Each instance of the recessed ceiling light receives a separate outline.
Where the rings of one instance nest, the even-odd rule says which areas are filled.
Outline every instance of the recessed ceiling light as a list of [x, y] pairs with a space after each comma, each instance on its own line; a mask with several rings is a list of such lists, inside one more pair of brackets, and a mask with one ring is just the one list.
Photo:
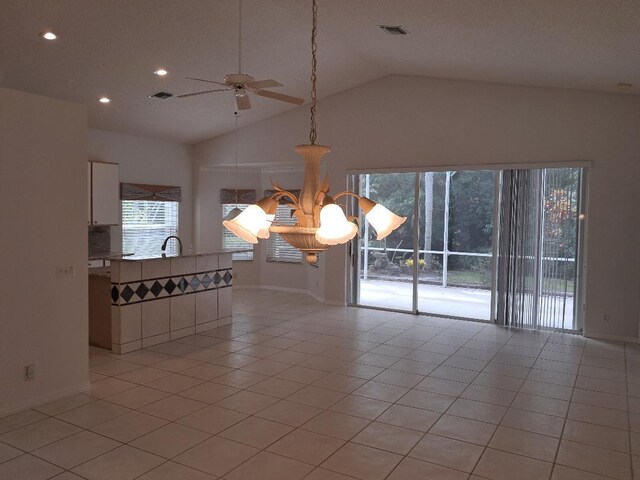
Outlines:
[[160, 68], [155, 71], [154, 70], [154, 75], [155, 74], [159, 76], [165, 76], [169, 73], [168, 72], [167, 70], [163, 68]]
[[49, 31], [45, 31], [40, 34], [40, 36], [46, 40], [52, 41], [50, 40], [55, 40], [59, 37], [53, 32]]
[[97, 100], [101, 103], [105, 104], [110, 103], [111, 99], [107, 97], [101, 97]]

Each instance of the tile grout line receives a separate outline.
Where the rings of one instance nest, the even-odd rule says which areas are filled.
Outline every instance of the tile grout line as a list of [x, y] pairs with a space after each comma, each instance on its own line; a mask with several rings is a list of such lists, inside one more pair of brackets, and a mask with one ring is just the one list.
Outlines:
[[580, 362], [578, 365], [578, 367], [572, 387], [571, 394], [568, 404], [567, 410], [565, 416], [563, 420], [562, 427], [558, 441], [552, 465], [551, 474], [552, 477], [556, 467], [557, 463], [557, 459], [561, 448], [564, 436], [564, 432], [569, 414], [574, 395], [577, 382], [579, 376], [580, 368], [586, 347], [586, 341], [582, 348], [580, 358]]
[[[495, 429], [485, 445], [484, 444], [483, 450], [470, 474], [479, 476], [475, 472], [490, 445], [493, 438], [500, 427], [504, 418], [515, 401], [515, 400], [525, 384], [527, 378], [531, 374], [532, 367], [528, 367], [527, 377], [526, 377], [522, 379], [522, 382], [506, 409]], [[509, 339], [503, 346], [500, 350], [502, 350], [516, 334], [519, 331], [515, 331], [509, 338]], [[544, 347], [544, 344], [535, 360], [532, 364], [533, 366], [541, 354]], [[546, 338], [545, 345], [547, 342], [549, 337]], [[500, 351], [498, 351], [494, 357], [497, 356]], [[515, 455], [511, 452], [505, 452], [513, 455]]]
[[[439, 335], [444, 334], [445, 336], [448, 332], [451, 336], [453, 333], [448, 330], [458, 330], [450, 327], [443, 328], [436, 334], [421, 344], [420, 347], [410, 349], [413, 350], [412, 351], [403, 356], [398, 358], [395, 362], [387, 367], [380, 367], [384, 369], [376, 376], [365, 379], [365, 383], [363, 385], [367, 383], [367, 382], [376, 381], [375, 378], [383, 373], [387, 371], [392, 370], [393, 365], [394, 365], [403, 359], [406, 359], [407, 356], [414, 352], [418, 350], [427, 343], [431, 341]], [[377, 322], [373, 322], [368, 325], [368, 329], [362, 331], [358, 330], [350, 334], [347, 338], [353, 341], [357, 341], [358, 337], [364, 335], [368, 333], [372, 333], [373, 330], [380, 328], [384, 328], [384, 324], [390, 323], [390, 321], [376, 321]], [[399, 329], [400, 331], [399, 333], [386, 340], [382, 341], [376, 341], [377, 345], [374, 346], [365, 351], [361, 352], [363, 354], [386, 344], [395, 338], [402, 336], [403, 333], [417, 326], [414, 322], [407, 328], [403, 329]], [[440, 362], [436, 368], [439, 366], [445, 366], [444, 363], [457, 353], [476, 337], [485, 330], [486, 326], [485, 328], [475, 332], [473, 336], [467, 339], [465, 343], [457, 347], [457, 348], [453, 353], [449, 353], [446, 359]], [[245, 333], [237, 335], [235, 336], [242, 336], [246, 334], [250, 334], [254, 332], [259, 332], [262, 330], [266, 330], [271, 328], [275, 328], [278, 325], [291, 322], [294, 319], [288, 319], [273, 325], [261, 325], [261, 327]], [[475, 384], [473, 383], [481, 373], [490, 373], [484, 371], [487, 367], [491, 360], [485, 361], [485, 365], [483, 370], [477, 372], [474, 378], [471, 382], [465, 382], [466, 386], [465, 390]], [[283, 349], [279, 349], [279, 352], [271, 354], [266, 356], [256, 357], [256, 359], [253, 363], [266, 359], [283, 351], [286, 351], [293, 347], [293, 346]], [[372, 419], [367, 419], [370, 424], [375, 421], [388, 410], [391, 406], [396, 405], [397, 399], [396, 402], [388, 402], [391, 404], [387, 408], [378, 415], [375, 419], [371, 420]], [[346, 348], [348, 347], [343, 347], [338, 344], [333, 345], [320, 342], [317, 344], [322, 344], [328, 346], [325, 350], [330, 350], [336, 348]], [[331, 324], [335, 326], [339, 322], [345, 323], [351, 319], [347, 316], [336, 321], [335, 319], [331, 321]], [[336, 373], [336, 369], [329, 371], [323, 371], [324, 375], [315, 381], [317, 381], [328, 376]], [[496, 355], [497, 355], [506, 347], [509, 340], [505, 341], [507, 342], [502, 343], [500, 349], [490, 358], [494, 359]], [[326, 333], [318, 333], [323, 330], [318, 331], [318, 330], [314, 332], [313, 331], [314, 335], [310, 338], [312, 339], [317, 337], [331, 335]], [[340, 391], [340, 393], [343, 393], [342, 399], [349, 395], [352, 395], [354, 391], [360, 387], [356, 387], [356, 388], [347, 393]], [[177, 372], [171, 371], [167, 371], [168, 373], [167, 375], [171, 374], [184, 375], [188, 376], [188, 374], [184, 374], [182, 370]], [[216, 383], [213, 381], [216, 377], [208, 380], [200, 378], [197, 379], [203, 381], [199, 385], [204, 384], [209, 382]], [[163, 393], [167, 393], [168, 396], [174, 395], [179, 396], [183, 398], [189, 398], [187, 397], [182, 397], [181, 392], [173, 393], [163, 391]], [[261, 382], [256, 382], [255, 384], [249, 385], [239, 390], [242, 391], [248, 391], [254, 393], [250, 390], [247, 390], [254, 385]], [[203, 348], [201, 349], [206, 349], [209, 347], [201, 347], [201, 345], [177, 342], [186, 345], [190, 345], [194, 347]], [[218, 365], [211, 362], [202, 361], [196, 360], [202, 365]], [[289, 365], [284, 371], [288, 370], [297, 366], [299, 366], [299, 362], [294, 364], [290, 364], [286, 362]], [[277, 378], [278, 373], [270, 374], [263, 380], [267, 380], [271, 378]], [[105, 398], [100, 398], [95, 401], [104, 401], [108, 403], [112, 403], [108, 399], [110, 397], [103, 397]], [[463, 370], [474, 371], [463, 367], [454, 366], [450, 366], [450, 368], [454, 368]], [[135, 386], [131, 389], [141, 386], [147, 388], [154, 388], [152, 387], [148, 387], [145, 385], [139, 384], [132, 382]], [[215, 404], [208, 404], [201, 408], [191, 413], [196, 413], [201, 410]], [[177, 358], [186, 358], [182, 355], [170, 353], [171, 356]], [[140, 366], [138, 368], [148, 367], [154, 364], [135, 364]], [[248, 344], [249, 345], [258, 345], [265, 342], [270, 341], [270, 340], [264, 340], [260, 342]], [[286, 400], [288, 397], [283, 398], [274, 396], [273, 398], [277, 398], [276, 403], [279, 401]], [[528, 367], [528, 372], [527, 377], [531, 375], [533, 367]], [[318, 415], [325, 411], [330, 411], [331, 406], [324, 408]], [[400, 385], [400, 387], [405, 388], [409, 388], [409, 391], [414, 389], [417, 384], [412, 387], [404, 387]], [[309, 386], [316, 386], [312, 384], [316, 382], [312, 382], [302, 385]], [[271, 335], [273, 338], [277, 338], [285, 334], [280, 334], [278, 335]], [[291, 326], [292, 330], [290, 331], [294, 331], [300, 328], [299, 325], [296, 329], [294, 326]], [[424, 379], [429, 377], [431, 375], [419, 375]], [[446, 412], [449, 408], [443, 412], [442, 412], [438, 418], [441, 418]], [[537, 358], [539, 358], [544, 348], [545, 347], [541, 348]], [[116, 375], [107, 375], [108, 378], [116, 378]], [[232, 371], [239, 371], [237, 370], [246, 371], [241, 368], [236, 368]], [[299, 340], [298, 344], [306, 341], [310, 341], [310, 339], [306, 340]], [[521, 389], [524, 384], [524, 380], [522, 384], [516, 393], [517, 394]], [[353, 362], [354, 358], [345, 361], [348, 363]], [[422, 433], [421, 440], [428, 432], [429, 431]], [[231, 337], [224, 341], [231, 341], [235, 337]], [[549, 343], [550, 337], [547, 337], [545, 344]], [[169, 421], [168, 425], [169, 424], [174, 423], [180, 425], [175, 421]], [[463, 398], [460, 393], [460, 395], [456, 396], [456, 399]], [[564, 423], [566, 423], [567, 416], [565, 415], [563, 426], [564, 429]], [[91, 432], [91, 430], [80, 427], [85, 431]], [[398, 319], [393, 319], [391, 322], [395, 323]], [[304, 313], [299, 316], [306, 316], [308, 313]], [[253, 414], [246, 418], [254, 417], [256, 415]], [[227, 352], [227, 354], [232, 354], [236, 352], [230, 351], [232, 352]], [[574, 380], [574, 388], [575, 386], [575, 382], [577, 378], [577, 374]], [[406, 458], [409, 454], [405, 454], [402, 458]], [[117, 360], [117, 357], [109, 357], [115, 360]], [[132, 409], [129, 411], [138, 411], [138, 409]], [[314, 466], [314, 469], [321, 468], [318, 466]], [[330, 388], [326, 390], [337, 391]], [[353, 439], [357, 434], [357, 433], [350, 438]], [[395, 385], [393, 384], [388, 384], [383, 381], [386, 385]], [[485, 451], [488, 447], [488, 443], [485, 447]], [[486, 403], [494, 405], [488, 402], [481, 402], [482, 403]], [[379, 334], [382, 336], [386, 336], [386, 334]], [[508, 338], [511, 339], [514, 334], [513, 334]], [[57, 418], [51, 415], [48, 415], [50, 417]], [[584, 355], [584, 345], [583, 350], [582, 355]], [[315, 354], [313, 356], [319, 356], [321, 355]], [[275, 440], [272, 444], [278, 441], [279, 440]], [[340, 335], [334, 335], [338, 338]], [[73, 408], [82, 408], [80, 406]], [[499, 423], [496, 429], [501, 425]], [[191, 387], [196, 389], [197, 386]], [[464, 358], [471, 358], [467, 357], [461, 356]], [[126, 445], [127, 445], [131, 442], [127, 442]], [[261, 450], [266, 450], [267, 447]], [[391, 329], [394, 327], [387, 327]], [[307, 324], [303, 324], [303, 327]], [[190, 377], [192, 378], [196, 378], [198, 377]], [[318, 388], [324, 388], [323, 386]], [[486, 388], [492, 388], [491, 386]], [[369, 398], [368, 396], [363, 398]], [[263, 410], [269, 407], [265, 407]], [[361, 418], [360, 416], [355, 418]], [[348, 443], [351, 440], [347, 440]], [[440, 378], [438, 377], [432, 377], [435, 378]], [[113, 419], [118, 418], [117, 416]], [[232, 426], [226, 427], [231, 428]], [[420, 439], [416, 444], [419, 443]], [[375, 447], [369, 447], [372, 448], [377, 448]], [[294, 318], [299, 318], [298, 316]], [[465, 329], [460, 329], [463, 331]], [[353, 378], [358, 378], [357, 376]], [[546, 381], [542, 383], [547, 383]], [[219, 408], [224, 408], [223, 406]], [[259, 413], [258, 411], [254, 413]], [[22, 426], [17, 428], [22, 428]], [[299, 426], [295, 428], [300, 428]], [[118, 393], [111, 395], [112, 396]], [[629, 417], [629, 414], [626, 416]], [[105, 422], [110, 421], [106, 420]], [[127, 372], [123, 372], [123, 374], [125, 373]], [[513, 399], [511, 403], [513, 403]], [[573, 391], [572, 394], [573, 397]], [[515, 394], [514, 397], [515, 400]], [[216, 338], [218, 337], [213, 337]], [[310, 342], [313, 343], [315, 342]], [[269, 347], [272, 348], [274, 347]], [[154, 350], [149, 350], [152, 351]], [[385, 354], [380, 354], [383, 355]], [[360, 357], [355, 357], [358, 358]], [[560, 362], [563, 363], [565, 362]], [[301, 387], [304, 388], [306, 387]], [[272, 395], [267, 395], [270, 396]], [[207, 402], [202, 402], [205, 403]], [[509, 408], [511, 407], [506, 407]], [[256, 417], [259, 418], [261, 417]], [[168, 419], [163, 419], [166, 420]], [[280, 422], [275, 422], [278, 423]], [[158, 427], [161, 428], [163, 427]], [[202, 440], [205, 441], [207, 440]], [[189, 447], [192, 448], [194, 447]], [[384, 451], [386, 450], [381, 450]]]
[[[440, 414], [438, 417], [427, 431], [423, 433], [419, 440], [414, 444], [407, 454], [404, 455], [402, 461], [398, 462], [385, 478], [389, 478], [402, 462], [407, 458], [414, 458], [408, 456], [411, 452], [429, 433], [433, 427], [448, 411], [457, 399], [461, 398], [459, 394], [454, 401], [442, 412], [435, 412]], [[447, 360], [458, 352], [465, 346], [474, 338], [481, 332], [486, 328], [483, 328], [477, 332], [468, 340], [450, 355]], [[482, 371], [480, 371], [475, 375], [474, 380], [479, 376]], [[499, 352], [500, 348], [491, 358], [492, 360]], [[469, 476], [473, 473], [468, 472], [462, 472]], [[473, 380], [468, 383], [466, 388], [472, 384]], [[491, 360], [490, 360], [486, 362], [487, 366]], [[461, 472], [461, 470], [453, 469]], [[445, 362], [443, 361], [440, 365], [441, 365]], [[482, 455], [481, 455], [478, 460], [480, 459]], [[444, 467], [447, 468], [452, 468], [450, 467]], [[426, 463], [431, 463], [430, 461]], [[472, 471], [475, 469], [475, 466]], [[461, 394], [465, 392], [463, 391]], [[439, 466], [443, 467], [442, 465]], [[447, 438], [449, 437], [444, 437]], [[436, 465], [438, 464], [433, 464]]]

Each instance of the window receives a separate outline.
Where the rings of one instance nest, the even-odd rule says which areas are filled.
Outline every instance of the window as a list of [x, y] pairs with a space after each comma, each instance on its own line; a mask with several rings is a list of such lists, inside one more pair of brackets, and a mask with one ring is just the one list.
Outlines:
[[[134, 253], [134, 258], [140, 258], [159, 255], [163, 253], [161, 247], [165, 238], [171, 235], [177, 235], [178, 229], [178, 221], [179, 201], [122, 200], [122, 237], [123, 253]], [[179, 251], [177, 242], [171, 240], [167, 246], [166, 254], [177, 254]]]
[[[238, 237], [226, 228], [222, 226], [223, 230], [223, 234], [222, 245], [224, 249], [251, 249], [251, 251], [238, 253], [234, 253], [232, 256], [232, 260], [248, 261], [253, 260], [253, 244], [243, 240]], [[222, 215], [223, 219], [236, 207], [236, 203], [230, 204], [223, 204]], [[238, 204], [237, 207], [243, 210], [250, 205], [246, 204]]]
[[[276, 262], [299, 263], [302, 261], [302, 253], [290, 245], [277, 234], [271, 234], [268, 241], [267, 261]], [[276, 212], [274, 224], [287, 225], [296, 225], [296, 220], [291, 215], [291, 205], [279, 205]]]

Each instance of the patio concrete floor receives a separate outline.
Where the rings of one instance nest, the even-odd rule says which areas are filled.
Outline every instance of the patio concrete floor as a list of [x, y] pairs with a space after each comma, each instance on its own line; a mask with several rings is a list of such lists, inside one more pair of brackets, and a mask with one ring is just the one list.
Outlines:
[[[491, 294], [489, 290], [419, 284], [418, 289], [418, 310], [422, 313], [489, 321], [491, 316]], [[360, 279], [360, 305], [412, 311], [412, 284], [408, 282], [397, 282], [382, 280]], [[547, 318], [546, 325], [561, 328], [563, 323], [565, 329], [573, 330], [573, 298], [569, 296], [563, 321], [561, 313], [562, 307], [560, 300], [556, 300], [556, 313]]]

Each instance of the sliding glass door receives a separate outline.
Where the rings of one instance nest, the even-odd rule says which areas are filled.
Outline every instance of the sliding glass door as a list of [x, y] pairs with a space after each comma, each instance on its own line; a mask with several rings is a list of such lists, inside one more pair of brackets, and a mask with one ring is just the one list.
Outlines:
[[[358, 305], [449, 317], [489, 321], [532, 328], [577, 329], [575, 301], [578, 290], [583, 172], [579, 167], [517, 170], [470, 170], [398, 173], [374, 173], [354, 175], [351, 181], [360, 194], [382, 203], [397, 213], [408, 218], [404, 225], [381, 242], [362, 216], [360, 234], [353, 242], [352, 288], [351, 303]], [[514, 184], [513, 175], [520, 176], [520, 184]], [[517, 218], [516, 205], [521, 210]]]
[[355, 251], [359, 252], [354, 303], [361, 305], [454, 317], [491, 320], [491, 293], [493, 262], [493, 233], [494, 195], [496, 175], [493, 171], [432, 172], [363, 174], [356, 177], [355, 182], [361, 194], [383, 204], [408, 220], [388, 237], [380, 242], [362, 217], [360, 236], [355, 240]]
[[360, 234], [357, 238], [356, 250], [359, 254], [359, 267], [356, 274], [358, 278], [357, 287], [357, 304], [406, 311], [414, 311], [414, 270], [409, 259], [413, 258], [415, 243], [414, 227], [416, 214], [415, 194], [416, 190], [416, 173], [389, 173], [387, 174], [368, 174], [360, 175], [356, 183], [362, 195], [382, 204], [397, 214], [408, 218], [405, 223], [383, 240], [377, 240], [375, 232], [362, 217], [360, 224]]
[[420, 226], [420, 239], [417, 311], [423, 313], [482, 320], [491, 320], [491, 295], [493, 260], [493, 237], [494, 195], [496, 176], [494, 171], [444, 171], [420, 173]]

